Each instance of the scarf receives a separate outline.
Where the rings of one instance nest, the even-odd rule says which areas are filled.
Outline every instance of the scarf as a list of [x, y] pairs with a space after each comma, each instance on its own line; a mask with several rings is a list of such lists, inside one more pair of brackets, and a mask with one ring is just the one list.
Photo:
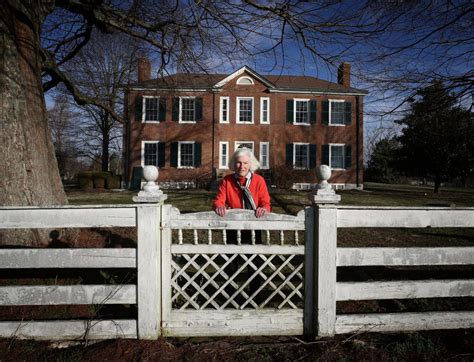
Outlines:
[[252, 175], [250, 177], [246, 178], [246, 183], [243, 187], [240, 183], [239, 177], [236, 173], [235, 175], [235, 179], [237, 184], [240, 188], [242, 191], [242, 202], [244, 206], [244, 209], [250, 209], [255, 211], [256, 210], [256, 206], [252, 195], [249, 189], [250, 183], [251, 185]]

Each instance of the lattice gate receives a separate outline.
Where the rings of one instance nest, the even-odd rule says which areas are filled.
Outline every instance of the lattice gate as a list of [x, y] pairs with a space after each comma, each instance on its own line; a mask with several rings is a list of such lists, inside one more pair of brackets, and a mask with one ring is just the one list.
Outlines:
[[296, 216], [270, 214], [263, 220], [256, 220], [251, 212], [245, 210], [231, 211], [224, 219], [210, 212], [181, 215], [177, 209], [169, 207], [163, 213], [162, 265], [162, 333], [166, 336], [278, 335], [303, 335], [304, 278], [304, 211]]

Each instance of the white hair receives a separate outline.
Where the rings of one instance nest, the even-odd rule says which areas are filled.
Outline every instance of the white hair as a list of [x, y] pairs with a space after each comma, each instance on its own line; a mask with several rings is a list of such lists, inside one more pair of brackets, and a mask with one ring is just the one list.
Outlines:
[[231, 164], [233, 168], [235, 164], [235, 160], [242, 155], [245, 155], [249, 157], [250, 161], [250, 169], [253, 173], [254, 172], [260, 168], [260, 164], [259, 162], [254, 155], [251, 149], [244, 147], [237, 149], [232, 156], [230, 160], [230, 166]]

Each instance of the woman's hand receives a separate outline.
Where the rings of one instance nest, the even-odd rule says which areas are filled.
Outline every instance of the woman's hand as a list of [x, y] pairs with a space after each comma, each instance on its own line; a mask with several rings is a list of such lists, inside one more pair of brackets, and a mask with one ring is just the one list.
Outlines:
[[267, 213], [267, 210], [266, 209], [262, 207], [258, 207], [255, 212], [255, 216], [258, 218], [259, 218], [263, 216]]
[[215, 208], [215, 210], [214, 210], [216, 214], [222, 217], [224, 217], [226, 213], [226, 208], [225, 206], [222, 206]]

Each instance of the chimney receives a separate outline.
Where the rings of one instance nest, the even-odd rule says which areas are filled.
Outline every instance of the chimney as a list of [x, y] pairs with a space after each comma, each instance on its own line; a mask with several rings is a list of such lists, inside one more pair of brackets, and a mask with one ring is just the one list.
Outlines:
[[348, 63], [343, 63], [342, 62], [338, 69], [338, 83], [342, 85], [347, 88], [351, 87], [350, 86], [350, 81], [351, 65]]
[[144, 57], [138, 59], [138, 82], [141, 82], [146, 81], [150, 79], [151, 71], [151, 64], [148, 58]]

